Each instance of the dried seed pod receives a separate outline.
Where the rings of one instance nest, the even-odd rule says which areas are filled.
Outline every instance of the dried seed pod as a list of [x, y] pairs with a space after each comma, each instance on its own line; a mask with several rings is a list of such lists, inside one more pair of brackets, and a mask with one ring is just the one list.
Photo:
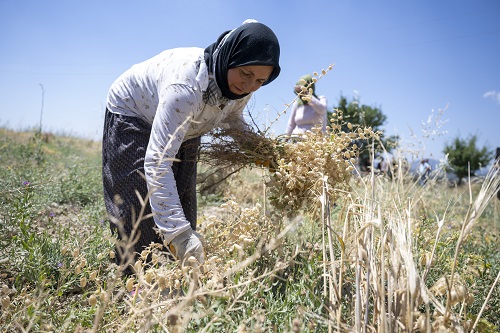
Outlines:
[[83, 268], [87, 265], [87, 261], [86, 258], [82, 257], [80, 263], [81, 268]]
[[457, 295], [460, 301], [460, 302], [466, 299], [467, 293], [467, 288], [463, 285], [459, 285], [457, 286], [456, 287]]
[[148, 271], [145, 275], [144, 277], [145, 281], [149, 284], [151, 284], [152, 280], [153, 280], [154, 274], [152, 272]]
[[9, 287], [5, 284], [3, 284], [0, 292], [2, 293], [0, 294], [7, 295], [11, 292], [10, 291]]
[[140, 260], [139, 260], [134, 264], [134, 268], [137, 273], [140, 272], [143, 266], [143, 262]]
[[80, 280], [80, 286], [81, 288], [85, 288], [85, 287], [87, 284], [87, 279], [84, 275]]
[[442, 295], [446, 292], [447, 288], [446, 278], [445, 277], [441, 277], [431, 288], [431, 292], [432, 291], [437, 295]]
[[161, 291], [162, 290], [163, 290], [167, 288], [167, 281], [165, 277], [164, 276], [160, 276], [158, 279], [158, 285]]
[[181, 284], [179, 280], [177, 278], [174, 282], [174, 289], [179, 290], [181, 288]]
[[89, 305], [91, 306], [95, 306], [97, 303], [97, 298], [95, 294], [94, 294], [90, 295], [90, 296], [88, 300]]
[[159, 256], [155, 253], [152, 253], [151, 256], [151, 258], [153, 265], [157, 265], [159, 260]]
[[453, 289], [450, 293], [450, 300], [452, 305], [454, 305], [460, 302], [460, 299], [458, 293], [454, 290]]
[[103, 302], [107, 303], [109, 301], [109, 297], [107, 293], [103, 291], [103, 293], [102, 291], [99, 295], [99, 299], [100, 297], [101, 302]]
[[8, 296], [3, 296], [1, 299], [2, 310], [3, 309], [7, 309], [10, 305], [11, 301], [9, 296], [7, 295]]
[[134, 287], [135, 282], [135, 278], [132, 277], [128, 279], [126, 283], [126, 288], [128, 292], [132, 291]]

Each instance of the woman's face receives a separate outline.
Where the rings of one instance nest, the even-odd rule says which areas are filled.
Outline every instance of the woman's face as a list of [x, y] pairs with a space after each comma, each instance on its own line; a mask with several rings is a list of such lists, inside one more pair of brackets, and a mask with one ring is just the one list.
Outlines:
[[243, 66], [229, 69], [227, 74], [228, 78], [228, 85], [231, 92], [238, 95], [248, 94], [257, 90], [267, 81], [273, 71], [274, 67], [272, 66], [262, 66], [258, 65], [254, 66]]

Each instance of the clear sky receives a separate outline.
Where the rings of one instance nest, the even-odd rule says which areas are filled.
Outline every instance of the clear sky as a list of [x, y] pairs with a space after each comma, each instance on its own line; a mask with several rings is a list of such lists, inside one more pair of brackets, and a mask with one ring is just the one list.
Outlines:
[[[302, 74], [318, 72], [334, 63], [334, 68], [317, 83], [317, 93], [327, 96], [329, 109], [337, 105], [341, 93], [349, 99], [358, 98], [360, 103], [380, 108], [387, 117], [385, 133], [401, 135], [404, 148], [424, 149], [427, 157], [441, 158], [444, 145], [457, 136], [465, 138], [476, 133], [481, 147], [485, 145], [492, 150], [500, 145], [500, 1], [496, 0], [351, 0], [298, 1], [265, 0], [240, 1], [228, 0], [180, 1], [78, 0], [0, 0], [0, 125], [17, 130], [28, 129], [39, 125], [41, 117], [43, 130], [100, 140], [107, 90], [116, 77], [135, 63], [148, 59], [165, 49], [186, 46], [207, 47], [224, 31], [232, 29], [249, 17], [271, 26], [280, 39], [282, 73], [274, 82], [256, 92], [251, 108], [262, 128], [277, 116], [294, 97], [292, 90], [294, 84]], [[274, 135], [283, 134], [288, 118], [286, 113], [271, 128]], [[424, 131], [435, 133], [427, 138]]]

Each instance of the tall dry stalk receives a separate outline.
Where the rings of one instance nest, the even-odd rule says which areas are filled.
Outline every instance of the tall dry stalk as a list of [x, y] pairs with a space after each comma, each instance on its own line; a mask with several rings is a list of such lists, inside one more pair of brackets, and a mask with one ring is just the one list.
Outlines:
[[[452, 301], [452, 291], [454, 284], [455, 270], [457, 265], [459, 252], [463, 243], [470, 232], [475, 225], [487, 206], [500, 190], [500, 168], [497, 166], [499, 161], [497, 160], [488, 172], [484, 180], [477, 198], [473, 201], [470, 177], [470, 164], [469, 167], [469, 205], [467, 213], [461, 226], [459, 237], [456, 244], [454, 258], [451, 271], [449, 284], [448, 288], [446, 313], [448, 315]], [[474, 325], [476, 325], [480, 317], [479, 315]]]
[[[380, 332], [398, 332], [416, 329], [422, 332], [431, 332], [442, 329], [457, 332], [465, 332], [466, 322], [461, 316], [462, 310], [466, 303], [466, 294], [460, 294], [462, 284], [455, 275], [455, 267], [458, 253], [464, 241], [489, 203], [493, 199], [500, 187], [499, 169], [492, 168], [486, 177], [477, 197], [466, 214], [456, 245], [454, 264], [451, 268], [449, 278], [444, 280], [447, 298], [443, 304], [434, 294], [441, 295], [438, 284], [431, 287], [426, 284], [443, 226], [451, 203], [445, 209], [442, 217], [436, 216], [437, 228], [433, 246], [423, 266], [419, 266], [415, 251], [416, 245], [416, 223], [419, 217], [418, 204], [422, 199], [422, 189], [408, 182], [393, 181], [371, 174], [369, 181], [361, 180], [362, 187], [358, 191], [354, 191], [343, 209], [339, 213], [337, 222], [330, 223], [328, 218], [324, 218], [327, 243], [324, 247], [324, 258], [330, 258], [330, 262], [325, 260], [325, 276], [341, 286], [347, 264], [355, 267], [354, 275], [356, 283], [355, 293], [353, 297], [354, 310], [350, 313], [352, 320], [352, 330], [359, 332], [367, 332], [373, 330]], [[338, 310], [330, 327], [346, 327], [349, 318], [342, 316]], [[342, 268], [330, 264], [334, 259], [331, 249], [340, 245], [342, 249], [340, 260]], [[326, 291], [328, 287], [325, 283], [325, 294], [335, 307], [342, 307], [339, 301], [344, 295], [339, 291], [339, 298], [332, 297]], [[337, 224], [343, 231], [342, 236], [339, 240], [331, 236], [330, 229], [335, 229]], [[457, 303], [462, 302], [459, 313], [453, 310], [452, 305]], [[499, 277], [500, 273], [483, 304], [484, 308]], [[328, 206], [324, 196], [322, 202], [325, 211]], [[478, 324], [478, 316], [473, 327]]]

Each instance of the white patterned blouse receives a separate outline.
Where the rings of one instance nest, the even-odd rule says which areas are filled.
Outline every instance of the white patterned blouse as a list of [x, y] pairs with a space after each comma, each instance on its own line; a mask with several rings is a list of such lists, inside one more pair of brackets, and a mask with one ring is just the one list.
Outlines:
[[107, 107], [110, 112], [127, 116], [140, 117], [152, 125], [151, 135], [145, 158], [145, 172], [149, 190], [153, 190], [150, 201], [156, 225], [163, 232], [165, 242], [169, 242], [178, 234], [190, 228], [190, 222], [185, 218], [177, 191], [176, 184], [172, 171], [172, 161], [184, 141], [204, 134], [217, 127], [234, 128], [241, 130], [250, 129], [243, 119], [243, 111], [252, 94], [237, 100], [228, 100], [222, 96], [213, 79], [209, 75], [204, 58], [204, 48], [178, 48], [164, 51], [155, 57], [133, 66], [119, 77], [112, 85], [108, 94]]

